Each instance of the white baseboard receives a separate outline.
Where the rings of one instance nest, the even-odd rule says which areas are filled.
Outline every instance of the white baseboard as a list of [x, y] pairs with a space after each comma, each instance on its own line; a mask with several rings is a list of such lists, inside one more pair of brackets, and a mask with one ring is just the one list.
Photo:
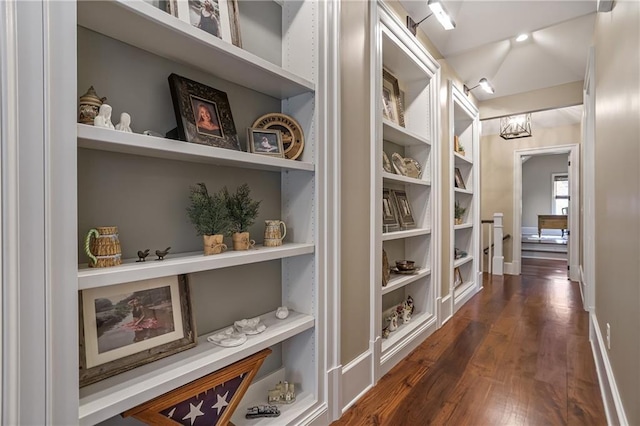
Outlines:
[[606, 348], [595, 313], [590, 313], [590, 339], [598, 376], [604, 406], [608, 424], [615, 425], [627, 426], [628, 423], [622, 402], [613, 373]]
[[517, 275], [514, 263], [504, 263], [504, 274], [507, 275]]
[[342, 401], [341, 405], [343, 414], [347, 410], [369, 390], [373, 385], [373, 380], [372, 376], [373, 368], [373, 351], [367, 350], [346, 365], [342, 370], [342, 390], [341, 395]]
[[440, 322], [440, 326], [444, 325], [453, 316], [451, 298], [451, 294], [448, 295], [441, 299], [440, 310], [441, 319]]

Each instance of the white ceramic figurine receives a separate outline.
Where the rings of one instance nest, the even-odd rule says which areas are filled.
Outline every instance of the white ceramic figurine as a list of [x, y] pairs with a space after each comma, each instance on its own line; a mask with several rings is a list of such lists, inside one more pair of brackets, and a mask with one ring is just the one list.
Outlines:
[[111, 129], [115, 129], [113, 124], [111, 121], [111, 117], [112, 109], [110, 105], [106, 104], [102, 104], [99, 109], [98, 115], [94, 119], [94, 127], [101, 127]]
[[120, 121], [115, 127], [116, 130], [126, 132], [132, 132], [132, 130], [130, 126], [131, 122], [131, 118], [129, 114], [125, 112], [123, 112], [120, 117]]

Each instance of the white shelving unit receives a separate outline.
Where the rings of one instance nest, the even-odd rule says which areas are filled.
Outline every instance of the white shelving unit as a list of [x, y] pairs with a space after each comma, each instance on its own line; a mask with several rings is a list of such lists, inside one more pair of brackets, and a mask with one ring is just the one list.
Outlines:
[[[452, 173], [451, 178], [452, 183], [450, 212], [451, 222], [450, 239], [452, 243], [451, 262], [451, 281], [450, 294], [445, 298], [443, 303], [451, 303], [447, 308], [448, 312], [454, 313], [475, 294], [482, 289], [482, 276], [480, 270], [480, 260], [479, 235], [481, 231], [479, 213], [479, 114], [477, 109], [460, 90], [449, 80], [449, 115], [451, 142], [450, 164]], [[455, 202], [466, 210], [462, 217], [462, 223], [457, 225], [454, 221]], [[455, 175], [457, 169], [464, 182], [464, 189], [455, 185]], [[454, 248], [465, 251], [468, 256], [458, 259], [454, 259]], [[454, 137], [458, 138], [459, 143], [464, 149], [464, 155], [455, 151]], [[457, 268], [461, 274], [455, 274]]]
[[[68, 74], [80, 97], [92, 84], [113, 108], [114, 124], [123, 111], [131, 114], [134, 134], [77, 124], [77, 156], [65, 159], [66, 166], [77, 170], [77, 188], [65, 188], [74, 195], [67, 208], [77, 230], [78, 252], [65, 255], [77, 263], [77, 291], [142, 280], [186, 274], [192, 294], [192, 305], [198, 337], [197, 346], [81, 388], [74, 413], [56, 414], [56, 418], [74, 418], [78, 424], [122, 424], [122, 412], [269, 347], [273, 349], [239, 407], [267, 403], [264, 388], [274, 386], [266, 380], [288, 380], [296, 385], [298, 401], [284, 408], [282, 418], [243, 422], [253, 424], [329, 423], [327, 380], [327, 354], [334, 342], [327, 342], [325, 328], [332, 325], [333, 307], [324, 300], [336, 290], [328, 288], [327, 255], [339, 241], [329, 240], [334, 196], [329, 182], [334, 180], [334, 163], [328, 160], [338, 144], [332, 119], [337, 116], [338, 100], [331, 91], [337, 75], [327, 62], [335, 61], [337, 49], [336, 26], [339, 21], [335, 1], [239, 1], [239, 18], [244, 48], [231, 45], [159, 9], [143, 0], [77, 1], [77, 15], [66, 13], [63, 23], [68, 26], [51, 42], [77, 44], [77, 73]], [[304, 153], [295, 161], [140, 134], [148, 129], [164, 134], [176, 126], [168, 79], [172, 72], [227, 93], [241, 147], [246, 150], [246, 130], [256, 118], [273, 111], [292, 115], [301, 125], [305, 139]], [[186, 217], [190, 185], [204, 182], [212, 193], [226, 186], [233, 190], [242, 183], [248, 182], [253, 199], [261, 200], [260, 214], [249, 232], [258, 243], [254, 250], [203, 256], [202, 241]], [[121, 266], [99, 269], [87, 268], [82, 242], [89, 227], [118, 225], [124, 260]], [[238, 347], [224, 348], [209, 343], [206, 337], [240, 319], [260, 316], [267, 329]], [[289, 231], [282, 247], [262, 247], [264, 220], [282, 219]], [[67, 370], [78, 371], [78, 336], [71, 335], [55, 344], [67, 346], [65, 359], [56, 358]], [[161, 249], [172, 246], [164, 261], [135, 262], [137, 249]], [[78, 396], [78, 383], [72, 380], [52, 383], [54, 395]], [[275, 308], [286, 305], [292, 314], [285, 320], [275, 319]], [[279, 40], [266, 47], [262, 39], [266, 34]], [[78, 330], [78, 319], [76, 315], [66, 328]]]
[[[372, 112], [371, 189], [372, 199], [371, 260], [372, 293], [371, 308], [371, 345], [374, 349], [374, 376], [376, 381], [388, 371], [437, 328], [435, 303], [437, 283], [434, 272], [437, 265], [435, 243], [437, 237], [434, 233], [436, 221], [438, 186], [438, 119], [439, 65], [385, 4], [372, 2], [372, 46], [371, 59], [372, 78], [371, 97], [376, 102]], [[383, 228], [382, 219], [383, 189], [404, 191], [411, 207], [415, 226], [404, 228]], [[404, 126], [383, 116], [382, 90], [383, 84], [383, 68], [397, 78], [400, 90], [404, 95]], [[387, 326], [384, 312], [406, 300], [409, 295], [413, 298], [415, 309], [411, 322], [402, 325], [385, 339], [381, 337], [383, 327]], [[421, 178], [411, 178], [383, 170], [383, 151], [391, 160], [394, 153], [416, 160], [422, 168]], [[397, 259], [413, 259], [422, 269], [415, 275], [391, 275], [390, 281], [383, 288], [381, 262], [383, 248], [387, 254], [391, 267]]]

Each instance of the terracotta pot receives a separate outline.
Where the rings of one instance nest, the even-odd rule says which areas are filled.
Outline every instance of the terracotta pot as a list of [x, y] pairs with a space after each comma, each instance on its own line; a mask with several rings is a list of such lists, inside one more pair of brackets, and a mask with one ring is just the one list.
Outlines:
[[207, 255], [219, 254], [225, 251], [228, 247], [223, 242], [224, 235], [220, 234], [214, 235], [203, 235], [204, 250], [204, 254]]
[[233, 245], [233, 249], [238, 251], [243, 250], [248, 250], [255, 247], [255, 240], [251, 240], [249, 237], [249, 232], [242, 232], [240, 233], [234, 233], [232, 236]]

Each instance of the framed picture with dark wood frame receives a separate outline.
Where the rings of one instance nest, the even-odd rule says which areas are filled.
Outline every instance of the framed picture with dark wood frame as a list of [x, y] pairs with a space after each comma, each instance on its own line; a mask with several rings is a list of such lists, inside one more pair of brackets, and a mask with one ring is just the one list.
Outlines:
[[249, 152], [264, 155], [273, 156], [281, 158], [285, 158], [281, 131], [274, 129], [267, 129], [249, 128], [248, 133], [247, 144]]
[[228, 149], [241, 150], [228, 98], [226, 93], [172, 73], [169, 77], [169, 81], [176, 119], [179, 140]]
[[383, 213], [383, 232], [389, 232], [394, 231], [399, 229], [399, 222], [398, 215], [396, 207], [395, 202], [391, 194], [391, 190], [387, 189], [383, 189], [382, 205]]
[[383, 117], [388, 120], [398, 125], [403, 127], [405, 126], [403, 105], [402, 105], [399, 86], [397, 78], [384, 68], [383, 71], [382, 103], [383, 107]]
[[463, 179], [461, 173], [460, 169], [456, 167], [455, 170], [455, 181], [454, 179], [455, 186], [456, 188], [465, 189], [466, 189], [466, 187]]
[[83, 290], [79, 294], [79, 334], [80, 364], [79, 379], [81, 387], [190, 348], [196, 345], [197, 337], [191, 304], [189, 287], [186, 274], [132, 282]]
[[412, 212], [411, 206], [405, 191], [395, 190], [391, 190], [391, 193], [395, 202], [395, 206], [397, 210], [398, 214], [399, 223], [401, 228], [409, 228], [415, 226], [415, 221], [413, 217]]
[[176, 15], [179, 19], [192, 25], [216, 37], [242, 48], [239, 21], [239, 13], [237, 0], [171, 0], [177, 3], [177, 11]]
[[454, 269], [454, 287], [456, 287], [462, 284], [464, 282], [463, 281], [460, 269], [461, 268], [457, 267], [455, 268]]

